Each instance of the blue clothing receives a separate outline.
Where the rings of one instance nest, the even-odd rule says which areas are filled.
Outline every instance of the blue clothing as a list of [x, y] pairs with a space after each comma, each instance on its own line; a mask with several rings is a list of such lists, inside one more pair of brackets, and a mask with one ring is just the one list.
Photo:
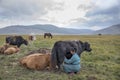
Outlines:
[[76, 52], [74, 55], [73, 53], [73, 56], [69, 59], [68, 60], [65, 56], [63, 67], [63, 70], [68, 73], [71, 72], [78, 72], [80, 69], [80, 58]]

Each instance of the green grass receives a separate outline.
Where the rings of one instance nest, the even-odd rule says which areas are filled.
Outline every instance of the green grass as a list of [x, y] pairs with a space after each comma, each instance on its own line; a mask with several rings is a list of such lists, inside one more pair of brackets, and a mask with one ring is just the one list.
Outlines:
[[[120, 35], [105, 35], [101, 36], [93, 35], [67, 35], [65, 36], [57, 35], [52, 39], [44, 39], [43, 36], [37, 36], [37, 40], [32, 42], [29, 42], [29, 44], [27, 47], [24, 45], [21, 46], [21, 49], [19, 53], [10, 55], [0, 55], [0, 80], [119, 80], [120, 78]], [[86, 41], [90, 43], [91, 44], [92, 52], [88, 53], [89, 52], [83, 52], [81, 58], [81, 70], [79, 74], [72, 76], [69, 75], [63, 72], [57, 72], [45, 70], [42, 71], [30, 70], [23, 67], [19, 65], [19, 59], [21, 58], [30, 51], [33, 50], [35, 50], [41, 48], [48, 48], [52, 49], [53, 46], [56, 41], [58, 41], [59, 40], [80, 40], [84, 42]], [[5, 35], [1, 35], [0, 38], [0, 45], [3, 45], [5, 42]], [[27, 36], [23, 36], [23, 37], [27, 39]]]

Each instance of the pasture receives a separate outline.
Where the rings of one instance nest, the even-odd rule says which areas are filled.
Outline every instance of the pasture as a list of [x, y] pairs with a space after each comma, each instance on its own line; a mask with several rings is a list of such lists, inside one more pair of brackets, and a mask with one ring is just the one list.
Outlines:
[[[0, 80], [119, 80], [120, 78], [120, 35], [104, 35], [100, 36], [96, 35], [59, 35], [53, 36], [53, 39], [47, 39], [49, 38], [43, 39], [45, 38], [41, 35], [37, 35], [37, 40], [32, 42], [31, 43], [30, 41], [28, 46], [22, 45], [20, 49], [21, 49], [19, 53], [10, 55], [6, 55], [0, 54]], [[88, 53], [89, 52], [83, 52], [81, 56], [81, 70], [78, 74], [71, 76], [63, 72], [57, 71], [59, 72], [53, 71], [44, 70], [42, 71], [38, 71], [26, 69], [25, 67], [21, 67], [18, 61], [21, 58], [26, 54], [32, 50], [36, 50], [40, 48], [48, 48], [52, 49], [53, 46], [56, 41], [58, 41], [59, 40], [80, 40], [84, 42], [86, 41], [90, 43], [91, 44], [92, 52]], [[5, 42], [5, 35], [0, 35], [0, 45], [3, 45]], [[25, 35], [23, 37], [27, 39], [29, 37]]]

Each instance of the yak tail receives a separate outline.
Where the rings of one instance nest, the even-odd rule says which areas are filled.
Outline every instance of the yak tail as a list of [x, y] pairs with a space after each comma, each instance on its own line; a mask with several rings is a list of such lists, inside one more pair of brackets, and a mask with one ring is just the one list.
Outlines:
[[54, 46], [52, 50], [51, 57], [51, 68], [54, 69], [56, 68], [57, 62], [57, 54], [55, 46]]

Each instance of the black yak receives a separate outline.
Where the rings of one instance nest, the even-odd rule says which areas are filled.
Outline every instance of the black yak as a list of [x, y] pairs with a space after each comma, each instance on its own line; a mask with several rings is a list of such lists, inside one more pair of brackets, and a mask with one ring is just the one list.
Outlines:
[[60, 70], [61, 63], [62, 65], [64, 58], [64, 56], [67, 55], [65, 54], [69, 52], [71, 47], [75, 49], [76, 53], [80, 56], [83, 51], [88, 51], [89, 52], [93, 49], [90, 48], [90, 44], [88, 42], [84, 42], [84, 43], [80, 41], [57, 41], [54, 45], [52, 49], [51, 58], [51, 65], [54, 70], [56, 68], [56, 64]]
[[6, 39], [6, 43], [10, 44], [11, 45], [17, 45], [15, 46], [19, 47], [23, 44], [28, 45], [28, 41], [23, 38], [22, 36], [7, 36]]
[[51, 33], [44, 33], [44, 38], [46, 38], [47, 37], [52, 39], [52, 37], [53, 37]]

